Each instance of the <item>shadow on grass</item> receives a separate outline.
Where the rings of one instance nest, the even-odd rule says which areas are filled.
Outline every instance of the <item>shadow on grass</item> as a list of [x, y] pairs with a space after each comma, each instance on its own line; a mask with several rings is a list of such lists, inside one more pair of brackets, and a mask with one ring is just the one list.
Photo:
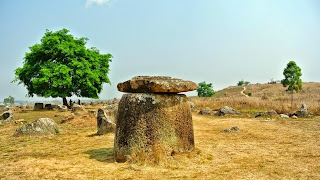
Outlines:
[[93, 134], [85, 136], [88, 137], [101, 136], [99, 134], [95, 133]]
[[103, 148], [99, 149], [95, 149], [84, 152], [86, 154], [90, 155], [89, 159], [96, 159], [97, 161], [111, 163], [115, 162], [114, 155], [114, 148]]

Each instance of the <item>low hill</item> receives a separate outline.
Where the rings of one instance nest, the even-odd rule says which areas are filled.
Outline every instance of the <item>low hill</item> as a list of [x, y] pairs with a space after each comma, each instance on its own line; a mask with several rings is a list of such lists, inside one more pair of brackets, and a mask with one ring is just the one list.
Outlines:
[[[210, 98], [191, 97], [192, 101], [194, 101], [199, 108], [206, 107], [210, 107], [214, 109], [218, 109], [223, 106], [230, 106], [241, 110], [248, 111], [257, 111], [274, 109], [279, 113], [290, 113], [300, 108], [301, 104], [307, 104], [308, 108], [312, 113], [320, 115], [320, 83], [312, 82], [308, 83], [303, 83], [303, 90], [299, 91], [299, 93], [294, 93], [293, 97], [294, 101], [291, 107], [291, 94], [285, 90], [288, 88], [283, 87], [282, 84], [257, 84], [245, 86], [231, 86], [216, 92], [214, 96]], [[250, 91], [252, 95], [251, 97], [246, 97]], [[240, 92], [243, 91], [243, 94]]]

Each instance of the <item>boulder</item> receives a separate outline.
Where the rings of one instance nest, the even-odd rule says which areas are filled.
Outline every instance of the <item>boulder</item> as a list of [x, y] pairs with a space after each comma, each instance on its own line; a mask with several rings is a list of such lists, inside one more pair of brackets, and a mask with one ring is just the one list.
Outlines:
[[58, 105], [58, 111], [60, 112], [64, 112], [68, 111], [68, 107], [64, 105]]
[[229, 114], [234, 115], [241, 114], [241, 113], [232, 108], [228, 107], [229, 106], [225, 106], [219, 110], [215, 115], [219, 116], [223, 116]]
[[134, 77], [130, 80], [124, 82], [117, 85], [118, 90], [122, 92], [143, 93], [178, 93], [183, 92], [192, 91], [197, 89], [197, 84], [191, 81], [186, 81], [181, 79], [173, 78], [165, 76], [138, 76]]
[[73, 104], [72, 108], [72, 112], [82, 111], [86, 111], [84, 107], [84, 106], [76, 104]]
[[209, 107], [205, 107], [207, 108], [200, 110], [198, 114], [203, 115], [212, 115], [213, 113], [213, 112]]
[[34, 108], [35, 111], [43, 110], [44, 108], [44, 104], [42, 103], [35, 103]]
[[[121, 99], [119, 105], [114, 144], [114, 152], [116, 161], [121, 162], [128, 160], [135, 162], [148, 160], [157, 162], [177, 152], [191, 152], [194, 148], [194, 135], [191, 110], [189, 102], [185, 94], [170, 94], [136, 93], [131, 94], [124, 94]], [[147, 86], [154, 90], [155, 87]], [[143, 88], [136, 88], [141, 90]]]
[[98, 110], [97, 119], [97, 134], [100, 135], [106, 134], [111, 132], [115, 132], [116, 126], [116, 124], [110, 120], [103, 109], [99, 108]]
[[40, 119], [24, 125], [18, 129], [16, 130], [15, 135], [46, 135], [55, 134], [59, 133], [59, 127], [55, 122], [55, 121], [49, 118], [40, 118]]
[[302, 104], [301, 108], [295, 113], [296, 116], [301, 118], [306, 117], [308, 117], [308, 113], [307, 106], [306, 104]]
[[3, 112], [0, 116], [0, 122], [3, 122], [1, 123], [5, 122], [9, 122], [13, 120], [13, 112], [9, 110], [10, 111]]

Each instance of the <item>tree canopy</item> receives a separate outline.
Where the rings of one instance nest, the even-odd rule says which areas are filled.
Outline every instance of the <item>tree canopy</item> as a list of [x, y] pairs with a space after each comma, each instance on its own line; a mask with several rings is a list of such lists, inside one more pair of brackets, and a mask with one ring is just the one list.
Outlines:
[[238, 86], [242, 86], [251, 84], [250, 83], [250, 82], [242, 80], [238, 82], [237, 85]]
[[205, 80], [204, 82], [200, 82], [198, 85], [197, 90], [199, 98], [200, 97], [210, 97], [215, 94], [214, 90], [213, 89], [212, 83], [206, 84]]
[[14, 104], [14, 100], [15, 98], [11, 96], [10, 96], [6, 98], [5, 98], [3, 102], [5, 103], [3, 104]]
[[285, 77], [281, 82], [285, 88], [286, 87], [288, 86], [288, 88], [287, 90], [292, 92], [294, 91], [299, 92], [297, 91], [302, 90], [302, 80], [299, 78], [302, 76], [301, 69], [299, 66], [298, 67], [294, 61], [290, 61], [287, 65], [287, 66], [284, 70], [283, 74]]
[[23, 66], [16, 69], [14, 82], [18, 81], [18, 84], [24, 84], [28, 91], [28, 96], [32, 97], [35, 95], [43, 97], [58, 97], [65, 98], [74, 95], [81, 97], [98, 98], [98, 94], [101, 92], [103, 83], [111, 83], [107, 75], [109, 72], [109, 62], [111, 62], [112, 56], [111, 54], [102, 54], [94, 47], [90, 48], [86, 48], [86, 45], [88, 38], [77, 38], [70, 34], [68, 29], [64, 29], [54, 32], [47, 30], [42, 38], [40, 43], [29, 47], [30, 51], [25, 54]]

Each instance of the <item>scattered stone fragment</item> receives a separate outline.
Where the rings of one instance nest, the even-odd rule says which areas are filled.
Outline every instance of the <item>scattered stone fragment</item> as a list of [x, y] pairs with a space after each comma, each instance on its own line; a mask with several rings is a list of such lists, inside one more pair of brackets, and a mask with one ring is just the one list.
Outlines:
[[233, 127], [232, 126], [230, 130], [234, 131], [238, 131], [240, 129], [236, 126]]
[[44, 108], [44, 104], [42, 103], [35, 103], [34, 108], [35, 111], [43, 110]]
[[298, 117], [294, 115], [290, 117], [293, 119], [298, 119]]
[[224, 129], [222, 132], [227, 133], [232, 131], [229, 129]]
[[296, 116], [301, 118], [306, 117], [308, 117], [308, 113], [307, 106], [306, 104], [302, 104], [301, 108], [295, 113]]
[[228, 107], [229, 106], [225, 106], [221, 108], [215, 115], [219, 116], [223, 116], [228, 114], [235, 115], [241, 114], [241, 113], [232, 108]]
[[88, 110], [88, 114], [91, 115], [96, 116], [96, 111], [94, 110]]
[[279, 116], [282, 118], [289, 118], [289, 116], [285, 114], [280, 114]]
[[97, 120], [97, 134], [100, 135], [106, 134], [111, 132], [115, 132], [116, 126], [116, 124], [109, 119], [107, 117], [104, 110], [100, 108], [98, 109]]
[[191, 81], [187, 81], [180, 79], [173, 78], [165, 76], [137, 76], [132, 78], [132, 79], [122, 83], [119, 83], [117, 87], [119, 91], [123, 92], [144, 93], [178, 93], [183, 92], [192, 91], [197, 89], [197, 84]]
[[205, 107], [207, 108], [200, 110], [198, 114], [203, 115], [212, 115], [213, 113], [213, 112], [209, 107]]
[[24, 125], [23, 126], [16, 130], [15, 135], [44, 135], [55, 134], [59, 133], [59, 127], [55, 122], [55, 121], [49, 118], [40, 118], [40, 119]]
[[65, 114], [64, 118], [61, 122], [61, 123], [65, 123], [65, 122], [73, 120], [75, 118], [75, 114], [74, 113], [70, 113], [72, 114], [66, 115]]

